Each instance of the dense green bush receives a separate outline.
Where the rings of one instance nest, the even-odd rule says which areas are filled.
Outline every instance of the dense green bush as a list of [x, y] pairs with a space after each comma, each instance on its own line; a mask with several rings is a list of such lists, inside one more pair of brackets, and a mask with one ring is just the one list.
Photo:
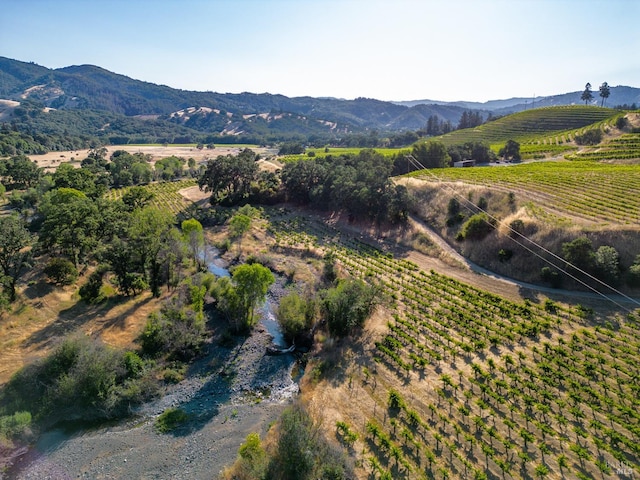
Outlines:
[[562, 252], [565, 260], [574, 267], [588, 271], [592, 271], [595, 265], [595, 254], [593, 250], [593, 246], [591, 240], [584, 236], [577, 238], [570, 242], [562, 243]]
[[32, 417], [30, 412], [26, 411], [18, 411], [11, 415], [0, 416], [0, 445], [12, 439], [23, 440], [28, 440], [32, 434], [31, 427]]
[[78, 270], [70, 260], [63, 258], [52, 258], [47, 264], [44, 269], [44, 272], [52, 283], [59, 285], [69, 285], [75, 282], [78, 277]]
[[189, 416], [184, 410], [177, 408], [169, 408], [162, 413], [156, 420], [153, 428], [160, 433], [168, 433], [178, 428], [188, 420]]
[[293, 341], [297, 337], [303, 334], [311, 328], [314, 317], [314, 303], [310, 300], [305, 299], [296, 292], [292, 292], [281, 298], [277, 309], [276, 316], [285, 337], [288, 341]]
[[613, 247], [604, 245], [598, 248], [594, 255], [596, 273], [600, 279], [610, 284], [616, 285], [619, 283], [620, 277], [619, 255], [616, 249]]
[[469, 240], [481, 240], [494, 230], [495, 226], [495, 220], [491, 218], [485, 213], [477, 213], [470, 217], [463, 225], [459, 235], [460, 239]]
[[601, 129], [589, 129], [584, 134], [580, 135], [575, 135], [575, 140], [576, 144], [581, 145], [595, 145], [599, 144], [602, 140], [603, 136]]
[[354, 329], [362, 326], [379, 301], [380, 289], [359, 279], [347, 279], [339, 282], [337, 286], [324, 292], [322, 303], [323, 312], [327, 321], [328, 327], [331, 334], [341, 337], [350, 334]]
[[168, 305], [163, 307], [159, 313], [152, 313], [148, 319], [139, 340], [143, 353], [148, 356], [155, 357], [162, 355], [170, 359], [187, 360], [194, 358], [199, 352], [204, 339], [205, 328], [204, 319], [194, 311], [174, 305]]

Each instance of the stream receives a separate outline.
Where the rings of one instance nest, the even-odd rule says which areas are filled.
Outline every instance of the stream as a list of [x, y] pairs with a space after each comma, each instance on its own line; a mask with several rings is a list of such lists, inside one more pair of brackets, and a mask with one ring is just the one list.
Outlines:
[[[237, 447], [250, 432], [259, 431], [275, 421], [286, 403], [300, 391], [293, 374], [296, 361], [293, 355], [266, 356], [266, 347], [270, 344], [280, 349], [287, 346], [274, 314], [277, 294], [272, 293], [275, 285], [260, 310], [261, 320], [254, 332], [231, 350], [213, 349], [208, 356], [199, 360], [202, 374], [190, 375], [178, 384], [168, 386], [162, 396], [140, 406], [133, 417], [94, 425], [89, 422], [61, 422], [41, 435], [6, 471], [0, 471], [0, 478], [27, 480], [47, 478], [64, 479], [78, 478], [210, 478], [211, 471], [217, 471], [235, 460]], [[173, 435], [158, 435], [153, 426], [154, 419], [168, 408], [180, 408], [190, 415], [189, 430]], [[230, 276], [229, 272], [215, 247], [207, 246], [203, 254], [208, 270], [216, 276]], [[208, 366], [218, 358], [220, 366], [212, 371]], [[222, 370], [231, 371], [231, 375], [219, 375]]]
[[[263, 326], [267, 332], [272, 338], [272, 342], [274, 346], [283, 349], [289, 347], [286, 341], [275, 316], [272, 299], [268, 295], [264, 303], [260, 308], [261, 318], [259, 324]], [[204, 253], [204, 260], [207, 266], [208, 271], [219, 277], [227, 277], [231, 275], [225, 266], [225, 262], [220, 258], [218, 250], [214, 247], [206, 245]]]

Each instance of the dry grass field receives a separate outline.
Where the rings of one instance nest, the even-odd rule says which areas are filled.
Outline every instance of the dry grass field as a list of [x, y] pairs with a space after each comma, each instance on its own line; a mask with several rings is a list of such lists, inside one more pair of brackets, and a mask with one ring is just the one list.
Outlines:
[[[107, 157], [117, 150], [124, 150], [132, 154], [139, 153], [150, 156], [152, 162], [171, 156], [181, 157], [186, 159], [190, 158], [194, 158], [197, 163], [204, 163], [207, 159], [216, 157], [219, 155], [235, 155], [246, 146], [227, 145], [220, 145], [212, 149], [203, 148], [199, 149], [194, 145], [119, 145], [117, 146], [107, 146]], [[31, 159], [37, 162], [39, 166], [49, 170], [55, 169], [61, 163], [70, 162], [78, 165], [83, 159], [87, 157], [89, 150], [77, 150], [79, 151], [51, 152], [41, 155], [28, 155]], [[247, 146], [257, 153], [264, 155], [272, 155], [274, 150], [263, 147], [253, 146]]]

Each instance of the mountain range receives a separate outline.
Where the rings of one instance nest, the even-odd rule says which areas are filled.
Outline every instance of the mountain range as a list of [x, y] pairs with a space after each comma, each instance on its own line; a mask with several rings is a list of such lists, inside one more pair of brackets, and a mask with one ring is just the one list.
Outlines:
[[[91, 65], [72, 66], [56, 69], [50, 69], [36, 64], [0, 57], [0, 98], [5, 100], [0, 106], [0, 121], [27, 121], [35, 106], [47, 112], [58, 112], [57, 122], [68, 123], [65, 131], [78, 134], [118, 136], [137, 129], [148, 130], [151, 124], [157, 129], [175, 128], [184, 135], [194, 132], [218, 135], [248, 135], [285, 138], [292, 134], [304, 136], [375, 132], [398, 132], [423, 128], [429, 117], [436, 115], [439, 120], [457, 125], [463, 112], [471, 110], [481, 112], [483, 117], [500, 116], [529, 108], [580, 103], [580, 91], [532, 99], [515, 98], [485, 102], [443, 102], [435, 100], [418, 100], [406, 102], [392, 102], [366, 98], [347, 100], [331, 98], [295, 97], [274, 94], [197, 92], [182, 90], [137, 80]], [[606, 105], [640, 104], [640, 88], [617, 86], [612, 88]], [[85, 132], [72, 132], [73, 125], [83, 125]], [[599, 99], [597, 89], [594, 93], [594, 102]], [[73, 113], [74, 123], [66, 119]], [[24, 105], [32, 106], [25, 113]]]

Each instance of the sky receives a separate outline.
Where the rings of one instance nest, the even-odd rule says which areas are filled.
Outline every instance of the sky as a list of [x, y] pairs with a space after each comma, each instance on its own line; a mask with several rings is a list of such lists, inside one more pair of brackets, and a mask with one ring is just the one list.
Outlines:
[[640, 0], [0, 0], [0, 56], [36, 63], [51, 69], [88, 63], [136, 79], [182, 89], [226, 93], [246, 92], [350, 99], [361, 97], [392, 101], [427, 99], [446, 101], [484, 101], [520, 97], [528, 98], [583, 90], [588, 81], [596, 92], [600, 83], [640, 87]]

